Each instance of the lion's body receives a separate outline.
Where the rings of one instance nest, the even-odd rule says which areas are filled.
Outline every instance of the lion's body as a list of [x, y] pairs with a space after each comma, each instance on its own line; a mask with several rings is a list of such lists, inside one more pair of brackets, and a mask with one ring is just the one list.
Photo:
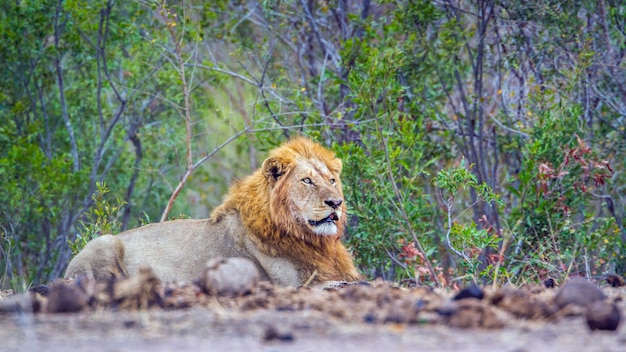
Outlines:
[[162, 281], [194, 280], [201, 276], [208, 259], [219, 257], [243, 257], [253, 260], [261, 273], [261, 278], [283, 286], [300, 286], [315, 273], [314, 282], [337, 281], [353, 281], [360, 278], [350, 255], [340, 241], [346, 218], [340, 180], [341, 162], [329, 151], [305, 139], [296, 139], [274, 150], [261, 169], [233, 185], [223, 204], [214, 210], [209, 220], [177, 220], [148, 225], [116, 235], [105, 235], [92, 240], [70, 263], [65, 276], [74, 277], [83, 272], [91, 272], [96, 279], [106, 279], [113, 276], [127, 276], [134, 273], [142, 265], [150, 265]]

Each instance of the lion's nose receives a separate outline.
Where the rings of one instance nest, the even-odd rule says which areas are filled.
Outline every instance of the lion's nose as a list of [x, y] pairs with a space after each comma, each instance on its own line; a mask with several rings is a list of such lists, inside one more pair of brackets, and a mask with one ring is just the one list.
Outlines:
[[343, 201], [340, 199], [334, 200], [330, 199], [332, 200], [326, 200], [325, 203], [326, 204], [332, 208], [335, 209], [339, 207], [342, 203]]

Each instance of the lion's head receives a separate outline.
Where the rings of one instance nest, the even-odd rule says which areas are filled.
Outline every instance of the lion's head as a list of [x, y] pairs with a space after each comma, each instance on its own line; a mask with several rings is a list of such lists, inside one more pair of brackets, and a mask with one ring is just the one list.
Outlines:
[[246, 227], [259, 237], [279, 239], [286, 235], [293, 236], [312, 244], [342, 236], [346, 219], [346, 208], [342, 191], [340, 176], [342, 164], [333, 152], [305, 138], [295, 138], [273, 150], [260, 169], [248, 177], [233, 185], [224, 203], [213, 212], [212, 219], [217, 222], [223, 215], [233, 211], [239, 212]]
[[263, 163], [262, 170], [270, 188], [269, 201], [271, 221], [287, 233], [299, 235], [305, 239], [310, 235], [325, 236], [337, 236], [342, 234], [346, 217], [346, 208], [342, 191], [340, 176], [342, 165], [341, 161], [335, 157], [334, 153], [306, 139], [300, 138], [291, 141], [272, 151], [271, 155]]
[[[261, 168], [249, 176], [233, 185], [223, 204], [214, 210], [210, 219], [215, 223], [227, 218], [236, 219], [241, 222], [248, 237], [262, 253], [271, 257], [288, 258], [295, 267], [301, 284], [314, 275], [316, 281], [343, 280], [353, 281], [361, 278], [353, 263], [352, 257], [339, 239], [343, 234], [347, 217], [340, 176], [342, 163], [333, 152], [305, 138], [296, 138], [271, 151]], [[271, 267], [278, 264], [270, 263]]]

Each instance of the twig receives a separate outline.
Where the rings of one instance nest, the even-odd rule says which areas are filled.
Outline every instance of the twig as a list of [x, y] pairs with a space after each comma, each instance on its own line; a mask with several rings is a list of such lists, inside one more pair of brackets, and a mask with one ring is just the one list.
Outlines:
[[318, 271], [316, 268], [314, 271], [304, 284], [301, 286], [306, 287], [314, 280], [314, 278], [318, 275]]
[[196, 168], [201, 164], [211, 157], [228, 144], [240, 136], [246, 133], [251, 131], [251, 128], [255, 125], [256, 121], [252, 121], [252, 123], [240, 131], [228, 138], [228, 139], [213, 150], [205, 155], [194, 164], [193, 167]]
[[401, 262], [396, 258], [395, 257], [386, 247], [385, 250], [385, 251], [388, 257], [399, 266], [404, 269], [406, 270], [407, 269], [407, 265], [406, 265]]
[[160, 220], [161, 222], [166, 220], [169, 213], [178, 195], [186, 183], [188, 179], [195, 170], [204, 162], [214, 155], [228, 144], [243, 134], [249, 131], [255, 122], [253, 121], [250, 125], [230, 137], [224, 142], [215, 148], [189, 167], [187, 169], [183, 175], [180, 181], [174, 190], [166, 206]]
[[448, 201], [443, 199], [443, 195], [440, 191], [440, 197], [446, 208], [447, 217], [448, 221], [448, 227], [445, 238], [446, 240], [446, 246], [456, 254], [462, 258], [469, 263], [470, 259], [466, 254], [458, 250], [452, 245], [450, 237], [452, 227], [453, 223], [451, 215], [452, 213], [452, 200]]

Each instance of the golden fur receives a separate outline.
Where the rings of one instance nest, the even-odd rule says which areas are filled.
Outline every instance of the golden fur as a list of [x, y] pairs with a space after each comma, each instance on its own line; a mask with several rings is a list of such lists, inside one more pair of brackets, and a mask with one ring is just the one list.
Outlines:
[[91, 272], [97, 280], [114, 276], [126, 276], [145, 264], [150, 265], [158, 277], [165, 281], [194, 280], [201, 276], [206, 262], [211, 258], [224, 257], [244, 257], [253, 261], [260, 270], [262, 278], [284, 286], [300, 286], [313, 276], [316, 284], [332, 281], [353, 281], [361, 278], [354, 265], [351, 256], [340, 241], [346, 222], [346, 207], [343, 197], [340, 176], [342, 164], [332, 152], [307, 139], [296, 138], [273, 150], [260, 169], [232, 186], [223, 203], [212, 212], [210, 219], [200, 220], [178, 220], [149, 225], [113, 236], [107, 235], [92, 240], [70, 263], [65, 276], [74, 277], [83, 272]]

